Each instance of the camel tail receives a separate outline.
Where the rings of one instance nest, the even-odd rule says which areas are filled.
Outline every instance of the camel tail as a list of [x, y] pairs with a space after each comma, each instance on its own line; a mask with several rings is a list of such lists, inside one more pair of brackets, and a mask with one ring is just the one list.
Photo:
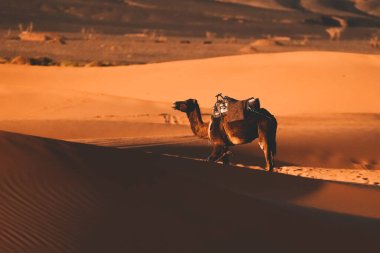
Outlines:
[[277, 150], [276, 138], [277, 126], [277, 121], [276, 119], [272, 114], [273, 118], [272, 117], [273, 124], [271, 124], [270, 143], [270, 148], [273, 158], [276, 154]]
[[277, 149], [276, 139], [277, 127], [277, 121], [275, 117], [267, 110], [263, 108], [261, 108], [260, 111], [260, 113], [268, 119], [269, 123], [269, 131], [267, 136], [269, 149], [273, 157], [276, 155]]

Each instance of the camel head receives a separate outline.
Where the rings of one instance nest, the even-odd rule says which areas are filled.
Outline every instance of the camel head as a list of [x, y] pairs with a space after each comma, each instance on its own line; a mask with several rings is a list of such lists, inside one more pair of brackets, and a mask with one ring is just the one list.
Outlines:
[[187, 99], [189, 100], [181, 101], [177, 101], [173, 103], [173, 109], [178, 110], [184, 112], [190, 112], [194, 110], [198, 105], [197, 100], [195, 99]]

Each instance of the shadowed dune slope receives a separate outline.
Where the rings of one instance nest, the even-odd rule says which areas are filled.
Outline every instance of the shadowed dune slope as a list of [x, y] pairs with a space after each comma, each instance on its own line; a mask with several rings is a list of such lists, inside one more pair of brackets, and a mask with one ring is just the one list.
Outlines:
[[243, 251], [320, 252], [324, 250], [352, 252], [372, 249], [377, 246], [380, 212], [379, 206], [380, 192], [376, 189], [292, 177], [284, 175], [272, 174], [154, 155], [135, 151], [127, 151], [65, 142], [4, 132], [0, 132], [0, 161], [2, 165], [0, 169], [0, 228], [0, 248], [1, 252], [174, 252], [222, 252]]

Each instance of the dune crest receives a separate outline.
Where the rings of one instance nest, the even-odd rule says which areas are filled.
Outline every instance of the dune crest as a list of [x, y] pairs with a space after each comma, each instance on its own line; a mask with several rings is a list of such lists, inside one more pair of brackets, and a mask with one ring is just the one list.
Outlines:
[[371, 15], [377, 16], [380, 17], [380, 2], [375, 0], [354, 0], [355, 5], [358, 9]]
[[273, 10], [284, 10], [288, 11], [292, 9], [287, 8], [284, 6], [280, 4], [275, 0], [268, 0], [264, 1], [258, 0], [216, 0], [219, 2], [231, 3], [249, 6], [252, 7], [268, 9]]

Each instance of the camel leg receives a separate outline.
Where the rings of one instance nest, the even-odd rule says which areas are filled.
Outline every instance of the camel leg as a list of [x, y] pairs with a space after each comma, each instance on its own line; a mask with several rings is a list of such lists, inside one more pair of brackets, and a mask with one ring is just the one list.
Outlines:
[[265, 169], [271, 172], [273, 171], [273, 166], [274, 168], [273, 162], [273, 158], [271, 152], [270, 152], [268, 144], [266, 140], [264, 139], [263, 141], [259, 141], [260, 148], [263, 150], [266, 162], [266, 167]]
[[272, 172], [274, 167], [273, 158], [273, 156], [268, 144], [268, 139], [265, 133], [263, 133], [259, 128], [259, 144], [261, 149], [263, 150], [266, 162], [266, 168], [264, 168], [270, 172]]
[[207, 159], [207, 161], [211, 162], [215, 162], [217, 160], [221, 153], [223, 148], [223, 146], [218, 145], [214, 145], [212, 151], [210, 155]]
[[[212, 162], [216, 162], [220, 160], [221, 159], [223, 159], [223, 164], [225, 164], [224, 161], [226, 155], [228, 158], [228, 154], [226, 154], [228, 147], [227, 147], [220, 145], [214, 145], [213, 148], [211, 155], [207, 158], [207, 161]], [[227, 159], [226, 161], [228, 161]]]
[[228, 147], [225, 147], [224, 152], [223, 150], [223, 155], [222, 159], [223, 165], [230, 165], [230, 161], [229, 158], [230, 152], [228, 151]]

